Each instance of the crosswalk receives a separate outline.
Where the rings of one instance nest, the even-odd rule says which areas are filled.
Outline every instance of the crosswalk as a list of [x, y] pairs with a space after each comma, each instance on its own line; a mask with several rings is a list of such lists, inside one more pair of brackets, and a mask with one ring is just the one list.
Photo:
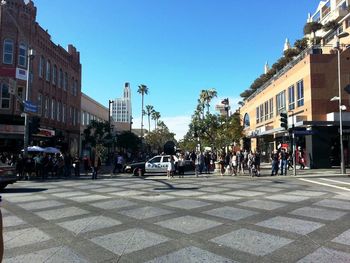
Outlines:
[[324, 186], [338, 189], [350, 192], [350, 179], [346, 178], [328, 179], [330, 178], [312, 178], [314, 179], [299, 178], [299, 180], [310, 183]]

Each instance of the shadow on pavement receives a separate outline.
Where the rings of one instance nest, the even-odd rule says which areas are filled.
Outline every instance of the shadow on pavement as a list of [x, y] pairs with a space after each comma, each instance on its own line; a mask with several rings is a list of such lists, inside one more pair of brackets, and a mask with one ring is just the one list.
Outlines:
[[0, 191], [2, 193], [29, 193], [42, 192], [48, 190], [47, 188], [7, 188], [9, 189], [4, 189]]

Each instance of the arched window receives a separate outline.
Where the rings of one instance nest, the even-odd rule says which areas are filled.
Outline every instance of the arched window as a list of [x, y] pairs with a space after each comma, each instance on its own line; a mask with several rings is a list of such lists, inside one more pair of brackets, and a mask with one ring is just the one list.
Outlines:
[[49, 60], [47, 60], [46, 67], [46, 81], [50, 81], [51, 79], [51, 64]]
[[42, 78], [43, 78], [44, 74], [44, 72], [45, 58], [42, 56], [40, 56], [39, 63], [39, 77]]
[[58, 66], [54, 65], [53, 70], [53, 77], [52, 81], [53, 85], [56, 85], [57, 83], [57, 67]]
[[62, 88], [63, 88], [64, 78], [62, 69], [60, 67], [59, 74], [59, 87]]
[[19, 66], [26, 67], [27, 61], [27, 46], [23, 43], [19, 45], [18, 63]]
[[245, 128], [250, 127], [250, 118], [248, 114], [247, 113], [244, 115], [243, 124], [244, 129]]
[[0, 108], [3, 109], [9, 109], [10, 107], [10, 97], [9, 88], [8, 84], [4, 83], [0, 84]]
[[13, 64], [13, 58], [14, 48], [14, 44], [13, 40], [9, 39], [5, 39], [4, 41], [3, 52], [3, 63], [6, 64]]

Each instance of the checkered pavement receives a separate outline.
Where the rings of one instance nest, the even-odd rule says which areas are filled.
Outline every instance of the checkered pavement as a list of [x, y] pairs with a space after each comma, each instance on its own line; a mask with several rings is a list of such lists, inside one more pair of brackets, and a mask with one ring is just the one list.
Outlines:
[[294, 178], [235, 178], [227, 177], [164, 179], [125, 178], [90, 180], [72, 180], [41, 182], [19, 182], [7, 189], [2, 195], [4, 200], [2, 209], [4, 225], [5, 263], [12, 262], [38, 263], [45, 262], [212, 262], [350, 262], [350, 192], [307, 183]]

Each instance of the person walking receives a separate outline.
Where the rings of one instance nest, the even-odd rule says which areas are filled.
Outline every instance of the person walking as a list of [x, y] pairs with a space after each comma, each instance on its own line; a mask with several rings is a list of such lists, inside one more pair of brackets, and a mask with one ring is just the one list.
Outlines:
[[271, 176], [278, 175], [278, 154], [276, 149], [271, 155], [271, 163], [272, 165]]
[[173, 178], [174, 173], [175, 169], [174, 158], [172, 155], [170, 158], [170, 160], [168, 164], [167, 171], [167, 177], [169, 178]]
[[98, 171], [101, 165], [101, 160], [98, 152], [95, 152], [94, 159], [93, 157], [92, 164], [92, 180], [96, 180], [98, 175]]
[[182, 177], [184, 177], [185, 164], [185, 160], [183, 154], [181, 153], [178, 160], [178, 164], [179, 178]]
[[74, 173], [75, 177], [79, 177], [80, 175], [80, 159], [78, 155], [75, 155], [74, 160], [73, 158], [73, 163]]
[[280, 175], [287, 175], [287, 169], [288, 171], [287, 162], [287, 154], [285, 150], [286, 149], [282, 149], [279, 154], [280, 168]]

